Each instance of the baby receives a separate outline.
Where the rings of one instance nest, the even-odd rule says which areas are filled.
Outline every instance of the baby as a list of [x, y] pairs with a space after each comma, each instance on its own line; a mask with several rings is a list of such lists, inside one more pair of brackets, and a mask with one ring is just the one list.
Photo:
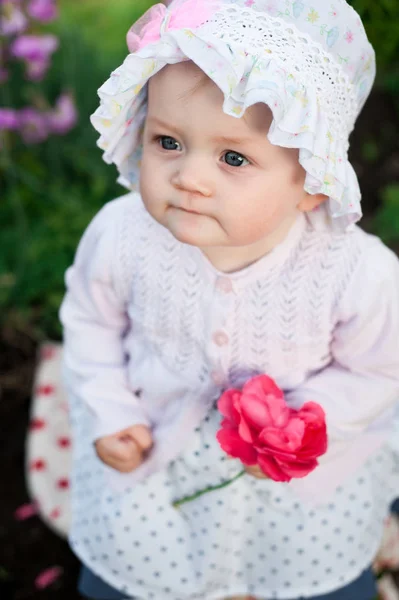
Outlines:
[[[353, 224], [361, 217], [359, 187], [347, 157], [349, 134], [374, 80], [374, 54], [357, 14], [342, 0], [333, 11], [325, 2], [174, 0], [168, 8], [157, 4], [128, 32], [129, 56], [100, 90], [101, 105], [91, 120], [100, 133], [105, 160], [117, 164], [121, 182], [134, 192], [107, 204], [88, 227], [67, 277], [68, 290], [60, 313], [65, 332], [65, 376], [69, 392], [75, 448], [74, 453], [72, 548], [84, 563], [80, 591], [89, 598], [157, 600], [217, 600], [250, 594], [258, 599], [371, 600], [377, 594], [370, 566], [380, 541], [385, 516], [399, 484], [392, 423], [399, 399], [399, 262], [392, 252]], [[215, 439], [221, 421], [215, 402], [227, 387], [241, 388], [249, 378], [263, 373], [275, 378], [291, 408], [299, 408], [307, 401], [319, 402], [327, 416], [328, 449], [314, 473], [284, 484], [267, 479], [257, 466], [231, 485], [174, 509], [173, 500], [230, 479], [243, 470], [239, 460], [228, 460]], [[345, 41], [345, 27], [355, 32], [353, 44]]]

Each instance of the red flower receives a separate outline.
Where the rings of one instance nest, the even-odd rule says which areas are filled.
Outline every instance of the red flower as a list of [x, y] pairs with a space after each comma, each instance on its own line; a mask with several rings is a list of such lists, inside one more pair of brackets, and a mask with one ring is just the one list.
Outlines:
[[227, 390], [219, 399], [218, 408], [224, 416], [217, 438], [223, 450], [232, 457], [238, 458], [247, 466], [258, 465], [267, 476], [276, 481], [289, 481], [293, 478], [303, 478], [318, 466], [317, 458], [327, 451], [327, 436], [324, 410], [317, 403], [309, 402], [297, 411], [288, 407], [284, 399], [284, 394], [270, 377], [264, 375], [253, 378], [245, 384], [242, 391], [234, 389]]
[[39, 395], [45, 395], [47, 396], [53, 394], [55, 390], [55, 387], [52, 385], [48, 384], [46, 385], [40, 385], [36, 390], [36, 394]]
[[46, 461], [45, 461], [42, 459], [36, 459], [30, 462], [30, 470], [35, 471], [43, 471], [46, 467], [47, 466]]
[[45, 428], [46, 425], [46, 421], [44, 419], [38, 418], [34, 418], [30, 421], [29, 428], [32, 431], [42, 430], [41, 429]]

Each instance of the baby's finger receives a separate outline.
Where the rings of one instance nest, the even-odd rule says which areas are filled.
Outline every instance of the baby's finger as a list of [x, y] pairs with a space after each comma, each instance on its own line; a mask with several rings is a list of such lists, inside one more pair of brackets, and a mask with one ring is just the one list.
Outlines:
[[124, 438], [110, 437], [107, 441], [105, 446], [105, 450], [109, 455], [109, 456], [115, 460], [128, 462], [137, 454], [141, 455], [141, 451], [137, 443], [132, 438], [128, 437]]
[[111, 435], [110, 437], [103, 439], [100, 443], [96, 444], [96, 450], [99, 458], [108, 465], [124, 472], [129, 472], [138, 466], [142, 461], [142, 452], [136, 442], [130, 438], [128, 438], [121, 440]]
[[115, 459], [109, 457], [108, 459], [104, 461], [108, 466], [122, 473], [129, 473], [133, 471], [139, 467], [143, 463], [141, 455], [137, 454], [135, 457], [128, 461], [122, 461]]
[[149, 450], [153, 446], [153, 441], [150, 429], [144, 425], [137, 425], [130, 427], [127, 431], [128, 433], [135, 441], [143, 451]]
[[101, 444], [96, 447], [99, 458], [108, 465], [122, 472], [130, 472], [139, 466], [143, 460], [142, 451], [134, 440], [129, 438], [122, 440], [117, 440], [111, 439], [103, 440]]

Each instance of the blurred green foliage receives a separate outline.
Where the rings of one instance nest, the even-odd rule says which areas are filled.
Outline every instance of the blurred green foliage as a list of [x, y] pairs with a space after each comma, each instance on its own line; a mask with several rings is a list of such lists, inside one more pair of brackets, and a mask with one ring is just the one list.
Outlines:
[[379, 72], [385, 83], [389, 85], [394, 74], [398, 78], [399, 58], [399, 29], [398, 25], [399, 11], [399, 0], [349, 0], [349, 2], [360, 15], [365, 26], [369, 38], [376, 51]]
[[116, 170], [103, 163], [100, 150], [96, 149], [97, 135], [89, 121], [89, 116], [98, 105], [97, 89], [126, 54], [125, 32], [150, 4], [149, 0], [119, 1], [112, 4], [89, 0], [80, 3], [61, 2], [61, 19], [46, 29], [55, 32], [60, 38], [60, 50], [55, 54], [49, 74], [43, 82], [32, 85], [24, 84], [21, 69], [14, 64], [11, 77], [0, 93], [0, 105], [18, 108], [29, 104], [39, 95], [54, 101], [60, 89], [69, 88], [74, 94], [79, 111], [79, 125], [64, 137], [52, 137], [41, 145], [27, 146], [10, 133], [0, 154], [0, 188], [1, 192], [0, 215], [0, 291], [1, 321], [6, 319], [18, 327], [33, 326], [36, 338], [57, 337], [61, 334], [57, 314], [64, 291], [63, 278], [65, 270], [70, 265], [78, 241], [85, 227], [95, 213], [106, 201], [123, 193], [123, 189], [116, 183]]
[[382, 190], [382, 203], [374, 218], [374, 229], [386, 244], [396, 244], [399, 240], [399, 182], [390, 184]]
[[[75, 96], [80, 115], [79, 126], [64, 137], [54, 137], [39, 146], [26, 146], [9, 135], [0, 155], [0, 292], [1, 320], [15, 323], [19, 327], [33, 328], [37, 339], [60, 336], [57, 312], [64, 291], [63, 276], [72, 259], [78, 241], [85, 227], [96, 211], [108, 200], [124, 192], [115, 182], [117, 170], [102, 163], [100, 150], [94, 148], [97, 136], [89, 122], [89, 116], [97, 106], [96, 90], [126, 55], [125, 34], [130, 26], [151, 3], [147, 0], [119, 0], [112, 2], [97, 0], [82, 0], [78, 2], [61, 0], [61, 18], [48, 29], [59, 35], [61, 43], [48, 76], [42, 84], [22, 85], [23, 77], [16, 67], [9, 83], [1, 88], [0, 105], [18, 107], [29, 103], [42, 90], [45, 97], [54, 100], [61, 89], [70, 88]], [[398, 13], [398, 0], [353, 0], [352, 5], [360, 12], [379, 59], [380, 74], [379, 85], [399, 96], [398, 55], [399, 40]], [[381, 193], [381, 206], [372, 227], [388, 243], [399, 241], [399, 185], [389, 184]], [[373, 140], [365, 139], [362, 151], [365, 162], [372, 164], [379, 156], [378, 144]]]
[[62, 18], [59, 22], [61, 29], [71, 28], [83, 38], [90, 46], [96, 50], [97, 62], [101, 65], [107, 67], [106, 76], [113, 67], [121, 62], [127, 51], [125, 36], [131, 25], [154, 3], [149, 0], [118, 0], [114, 2], [103, 2], [99, 0], [83, 0], [79, 2], [67, 0], [60, 0]]

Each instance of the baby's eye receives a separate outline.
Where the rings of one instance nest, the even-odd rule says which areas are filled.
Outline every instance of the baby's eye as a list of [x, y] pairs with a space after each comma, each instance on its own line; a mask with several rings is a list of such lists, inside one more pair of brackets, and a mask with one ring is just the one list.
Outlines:
[[179, 143], [173, 137], [167, 136], [160, 136], [159, 139], [159, 143], [163, 149], [168, 150], [181, 150], [181, 147]]
[[230, 166], [237, 167], [246, 166], [244, 165], [250, 164], [248, 159], [246, 158], [242, 155], [234, 151], [227, 151], [223, 156], [223, 162], [224, 162]]

